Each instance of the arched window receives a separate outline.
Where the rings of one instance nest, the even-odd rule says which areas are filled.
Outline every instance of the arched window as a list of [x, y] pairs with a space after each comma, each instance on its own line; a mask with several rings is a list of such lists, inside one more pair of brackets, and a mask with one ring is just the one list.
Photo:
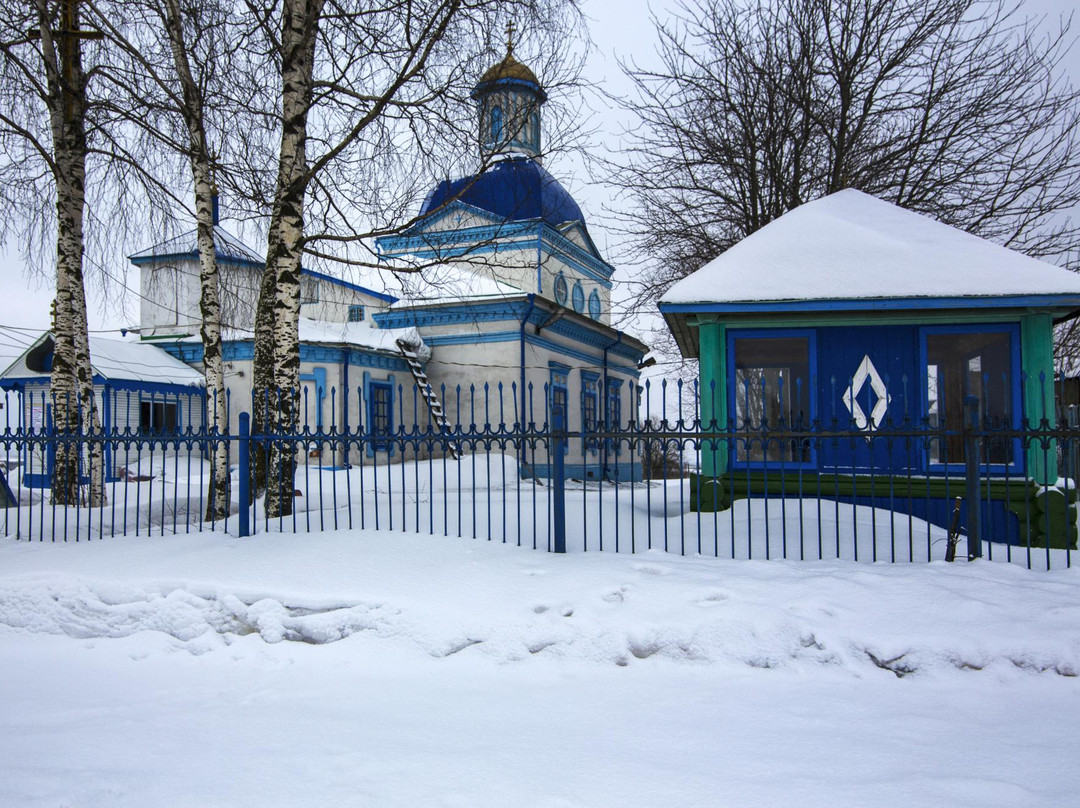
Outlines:
[[594, 289], [589, 295], [588, 306], [590, 316], [595, 320], [599, 320], [601, 313], [601, 302], [597, 290]]
[[568, 296], [568, 285], [565, 276], [560, 273], [557, 277], [554, 284], [554, 289], [555, 299], [558, 304], [564, 306], [566, 305]]
[[503, 137], [503, 119], [502, 108], [498, 105], [491, 108], [490, 119], [490, 123], [491, 139], [493, 143], [497, 144], [501, 142]]
[[532, 147], [538, 151], [540, 142], [539, 119], [538, 113], [534, 111], [530, 117], [530, 139]]
[[573, 306], [574, 310], [580, 313], [585, 309], [585, 298], [583, 288], [579, 282], [574, 285], [572, 296]]

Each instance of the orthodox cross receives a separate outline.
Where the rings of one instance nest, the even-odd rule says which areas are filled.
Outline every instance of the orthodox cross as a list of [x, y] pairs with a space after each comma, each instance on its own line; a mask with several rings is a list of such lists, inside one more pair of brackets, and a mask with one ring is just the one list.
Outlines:
[[509, 55], [513, 53], [514, 40], [513, 39], [516, 28], [515, 24], [513, 20], [509, 20], [506, 25], [507, 47], [507, 54]]

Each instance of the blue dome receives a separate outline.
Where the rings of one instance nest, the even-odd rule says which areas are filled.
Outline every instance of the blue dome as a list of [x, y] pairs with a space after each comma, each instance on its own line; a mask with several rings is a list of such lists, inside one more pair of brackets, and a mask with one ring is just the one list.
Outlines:
[[573, 221], [585, 221], [580, 208], [567, 191], [537, 161], [522, 157], [514, 157], [494, 164], [478, 176], [440, 182], [425, 200], [420, 212], [421, 217], [455, 199], [489, 212], [507, 221], [541, 219], [554, 226]]

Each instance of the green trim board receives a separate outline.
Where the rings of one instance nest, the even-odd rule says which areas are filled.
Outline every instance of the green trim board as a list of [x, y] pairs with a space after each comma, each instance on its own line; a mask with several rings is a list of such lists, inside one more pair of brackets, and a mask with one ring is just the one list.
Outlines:
[[[963, 476], [859, 475], [833, 473], [760, 471], [731, 472], [717, 476], [690, 473], [689, 478], [689, 507], [692, 512], [723, 512], [731, 509], [736, 500], [763, 497], [807, 499], [875, 500], [895, 503], [897, 512], [904, 512], [903, 503], [936, 501], [950, 503], [966, 495], [966, 482]], [[1080, 531], [1077, 527], [1078, 493], [1075, 488], [1063, 490], [1026, 477], [987, 477], [979, 480], [980, 497], [984, 502], [999, 503], [1018, 520], [1019, 544], [1028, 546], [1076, 549]]]
[[[727, 423], [727, 369], [726, 330], [724, 325], [717, 323], [709, 323], [701, 326], [702, 342], [701, 358], [699, 364], [701, 405], [701, 419], [704, 424], [716, 424], [723, 428]], [[702, 471], [709, 476], [719, 475], [726, 471], [728, 459], [728, 449], [726, 441], [709, 442], [702, 447]]]
[[[1045, 420], [1049, 428], [1054, 428], [1056, 421], [1053, 388], [1054, 373], [1053, 360], [1053, 323], [1050, 314], [1033, 314], [1021, 318], [1021, 359], [1024, 378], [1024, 413], [1031, 427], [1036, 428]], [[1027, 472], [1040, 483], [1054, 483], [1058, 476], [1056, 446], [1051, 446], [1050, 451], [1046, 451], [1035, 441], [1027, 449]], [[1050, 396], [1048, 401], [1046, 391], [1046, 381], [1050, 382]]]

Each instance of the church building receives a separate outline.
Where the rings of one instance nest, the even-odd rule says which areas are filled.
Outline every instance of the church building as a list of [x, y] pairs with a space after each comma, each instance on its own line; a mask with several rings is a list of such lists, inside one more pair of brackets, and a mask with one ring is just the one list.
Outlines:
[[[553, 405], [563, 408], [572, 437], [566, 448], [566, 474], [583, 479], [637, 479], [641, 465], [626, 446], [589, 437], [587, 433], [636, 420], [638, 368], [648, 348], [611, 324], [612, 266], [605, 261], [590, 236], [580, 206], [543, 165], [541, 111], [547, 95], [534, 73], [515, 58], [510, 43], [505, 57], [483, 75], [473, 91], [478, 120], [478, 173], [438, 183], [423, 202], [418, 223], [404, 232], [377, 240], [377, 250], [386, 270], [364, 286], [305, 268], [301, 284], [301, 416], [312, 428], [363, 429], [389, 438], [381, 448], [374, 443], [365, 458], [355, 450], [315, 447], [306, 461], [330, 467], [398, 458], [393, 434], [476, 428], [550, 423]], [[198, 255], [194, 230], [129, 257], [141, 274], [140, 336], [190, 365], [200, 368]], [[230, 398], [230, 428], [237, 429], [239, 412], [250, 407], [255, 306], [265, 259], [218, 225], [215, 235], [222, 280], [226, 383]], [[539, 447], [522, 474], [547, 476], [550, 461]]]

